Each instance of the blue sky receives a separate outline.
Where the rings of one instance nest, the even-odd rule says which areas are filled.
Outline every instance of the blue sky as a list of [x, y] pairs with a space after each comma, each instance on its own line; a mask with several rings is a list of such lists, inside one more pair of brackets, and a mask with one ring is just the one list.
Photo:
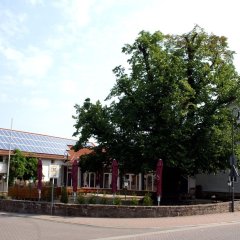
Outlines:
[[41, 133], [55, 136], [71, 138], [74, 131], [72, 117], [75, 113], [74, 104], [82, 104], [88, 96], [94, 101], [98, 100], [103, 101], [115, 83], [115, 79], [112, 70], [116, 65], [126, 65], [126, 57], [120, 52], [125, 43], [132, 43], [142, 29], [152, 32], [159, 30], [164, 33], [179, 34], [189, 32], [197, 24], [204, 28], [207, 32], [227, 36], [230, 49], [236, 52], [235, 61], [236, 69], [240, 71], [240, 29], [238, 25], [240, 18], [238, 0], [198, 0], [66, 0], [0, 0], [0, 107], [1, 111], [0, 128], [10, 128], [13, 117], [13, 129], [30, 132]]

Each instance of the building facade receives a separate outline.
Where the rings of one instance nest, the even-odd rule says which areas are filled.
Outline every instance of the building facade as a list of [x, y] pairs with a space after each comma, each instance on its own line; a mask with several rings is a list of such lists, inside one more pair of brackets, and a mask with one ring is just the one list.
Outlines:
[[[92, 152], [91, 147], [94, 144], [90, 143], [87, 147], [75, 152], [70, 148], [76, 144], [76, 140], [57, 137], [13, 130], [0, 128], [0, 192], [6, 191], [6, 183], [8, 166], [10, 157], [14, 154], [14, 150], [19, 149], [26, 156], [35, 157], [42, 160], [43, 183], [51, 183], [53, 180], [55, 185], [60, 186], [72, 186], [72, 164], [75, 159], [79, 160], [79, 156]], [[103, 188], [111, 188], [112, 172], [105, 172], [100, 176], [93, 172], [88, 172], [82, 173], [80, 168], [78, 168], [78, 187]], [[135, 174], [129, 173], [124, 175], [124, 187], [130, 190], [141, 190], [154, 191], [154, 173], [150, 173], [144, 176], [144, 184], [141, 180], [142, 178], [141, 174]], [[54, 167], [58, 172], [57, 177], [53, 179], [51, 176], [51, 169]], [[120, 185], [118, 179], [118, 187]]]

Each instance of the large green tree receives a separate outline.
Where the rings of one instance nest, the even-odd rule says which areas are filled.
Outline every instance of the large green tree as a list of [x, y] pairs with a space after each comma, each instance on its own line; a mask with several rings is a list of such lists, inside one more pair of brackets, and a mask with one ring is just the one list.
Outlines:
[[239, 94], [240, 78], [233, 64], [233, 58], [234, 52], [229, 50], [226, 38], [206, 33], [202, 28], [195, 26], [193, 30], [183, 35], [165, 35], [159, 31], [152, 34], [142, 31], [132, 45], [125, 45], [122, 50], [128, 57], [129, 69], [119, 66], [114, 69], [116, 77], [116, 82], [107, 99], [111, 103], [104, 106], [99, 102], [93, 103], [87, 98], [83, 105], [75, 105], [76, 111], [76, 131], [74, 135], [80, 137], [75, 147], [76, 150], [82, 147], [90, 137], [94, 137], [102, 148], [106, 149], [110, 156], [118, 159], [125, 170], [137, 172], [154, 168], [156, 159], [162, 158], [167, 166], [180, 168], [187, 174], [195, 174], [199, 172], [210, 172], [226, 168], [231, 149], [231, 111], [230, 106], [239, 102]]

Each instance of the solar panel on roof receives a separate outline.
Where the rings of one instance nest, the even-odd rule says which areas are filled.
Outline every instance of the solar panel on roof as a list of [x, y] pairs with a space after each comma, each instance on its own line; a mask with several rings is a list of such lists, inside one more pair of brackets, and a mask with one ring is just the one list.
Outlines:
[[3, 136], [8, 136], [8, 131], [1, 130], [0, 134]]
[[64, 155], [64, 152], [69, 149], [67, 145], [74, 145], [76, 141], [69, 139], [60, 138], [42, 135], [30, 133], [21, 132], [15, 131], [13, 130], [11, 135], [11, 130], [5, 129], [0, 129], [0, 149], [7, 150], [9, 149], [9, 143], [11, 140], [11, 149], [17, 148], [22, 151], [29, 152], [41, 153], [50, 154]]
[[35, 148], [31, 146], [26, 146], [26, 148], [28, 151], [29, 152], [34, 153], [32, 152], [37, 152], [39, 151], [35, 151]]
[[24, 135], [22, 133], [18, 133], [17, 137], [19, 138], [23, 138]]
[[23, 145], [21, 147], [21, 151], [28, 152], [28, 150], [27, 146]]
[[6, 142], [6, 137], [5, 136], [1, 136], [0, 134], [0, 141], [2, 142]]
[[0, 143], [0, 147], [1, 149], [5, 149], [5, 144], [1, 142]]

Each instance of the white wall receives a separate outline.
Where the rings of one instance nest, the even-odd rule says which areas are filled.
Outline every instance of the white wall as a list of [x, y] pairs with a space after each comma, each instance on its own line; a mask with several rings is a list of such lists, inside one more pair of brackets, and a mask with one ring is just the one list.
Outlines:
[[57, 180], [57, 185], [60, 186], [61, 186], [62, 180], [62, 175], [61, 166], [64, 164], [63, 161], [59, 160], [55, 160], [54, 163], [51, 163], [51, 160], [47, 159], [42, 159], [42, 167], [43, 177], [44, 175], [43, 181], [46, 182], [50, 181], [50, 166], [53, 165], [59, 165], [59, 176]]
[[3, 156], [3, 162], [0, 162], [0, 173], [2, 174], [6, 174], [7, 172], [7, 165], [8, 159], [7, 161], [7, 156]]
[[[228, 170], [226, 171], [219, 172], [216, 174], [200, 174], [196, 175], [196, 185], [201, 185], [203, 191], [218, 192], [229, 192], [228, 179], [229, 181], [229, 172]], [[235, 188], [235, 192], [240, 193], [240, 183], [238, 179], [238, 183], [237, 181], [234, 186]]]
[[6, 174], [7, 172], [7, 163], [1, 162], [0, 163], [0, 174]]

